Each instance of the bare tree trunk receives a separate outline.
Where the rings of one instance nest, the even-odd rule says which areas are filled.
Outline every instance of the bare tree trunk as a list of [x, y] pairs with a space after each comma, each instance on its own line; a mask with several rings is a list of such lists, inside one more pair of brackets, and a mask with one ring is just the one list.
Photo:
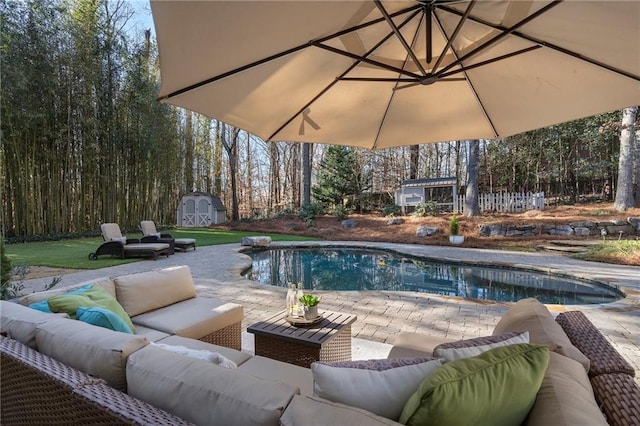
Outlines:
[[270, 211], [273, 212], [275, 207], [279, 205], [280, 201], [280, 173], [279, 175], [280, 159], [279, 152], [277, 143], [270, 143], [269, 147], [270, 173], [269, 185], [270, 187], [268, 205]]
[[194, 179], [193, 164], [194, 158], [193, 135], [193, 130], [192, 119], [193, 113], [189, 111], [186, 111], [185, 130], [184, 142], [185, 152], [185, 188], [186, 192], [194, 191]]
[[223, 127], [222, 123], [216, 121], [215, 139], [214, 150], [214, 195], [220, 196], [222, 192], [222, 133]]
[[239, 220], [239, 206], [237, 190], [237, 171], [238, 161], [237, 148], [240, 129], [230, 126], [230, 135], [227, 134], [226, 129], [227, 125], [222, 122], [222, 136], [221, 141], [227, 153], [229, 164], [231, 188], [232, 206], [231, 220]]
[[246, 144], [246, 166], [247, 170], [246, 175], [246, 184], [245, 182], [246, 190], [245, 201], [248, 205], [250, 211], [250, 215], [253, 216], [254, 214], [254, 205], [253, 182], [254, 174], [252, 160], [250, 137], [248, 137]]
[[[634, 157], [633, 166], [635, 171], [634, 174], [634, 192], [635, 206], [640, 208], [640, 128], [636, 127], [635, 136], [635, 142]], [[636, 120], [638, 119], [636, 110]]]
[[409, 147], [410, 151], [409, 179], [414, 180], [412, 179], [417, 179], [418, 175], [419, 154], [419, 150], [420, 146], [418, 145], [412, 145]]
[[479, 148], [480, 142], [477, 140], [469, 140], [468, 177], [464, 207], [464, 216], [469, 217], [476, 216], [480, 214], [478, 195], [479, 190], [478, 186], [479, 170]]
[[311, 150], [312, 144], [308, 143], [303, 143], [302, 148], [301, 164], [302, 172], [301, 204], [303, 206], [311, 203]]
[[634, 206], [632, 179], [633, 155], [633, 150], [635, 135], [634, 123], [636, 119], [637, 107], [631, 107], [623, 110], [622, 123], [622, 127], [620, 135], [620, 150], [618, 176], [614, 206], [617, 211], [624, 211]]

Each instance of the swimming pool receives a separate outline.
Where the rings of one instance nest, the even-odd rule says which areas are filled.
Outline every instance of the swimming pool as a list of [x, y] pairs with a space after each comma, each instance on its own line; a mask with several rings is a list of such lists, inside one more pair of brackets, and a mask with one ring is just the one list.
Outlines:
[[252, 266], [245, 276], [262, 284], [286, 287], [289, 282], [302, 283], [306, 290], [360, 291], [366, 290], [387, 291], [408, 291], [498, 301], [516, 301], [523, 298], [534, 297], [543, 303], [564, 305], [608, 303], [624, 297], [616, 290], [595, 282], [523, 270], [449, 263], [409, 256], [389, 251], [342, 247], [325, 247], [321, 248], [283, 248], [255, 249], [244, 252], [252, 258]]

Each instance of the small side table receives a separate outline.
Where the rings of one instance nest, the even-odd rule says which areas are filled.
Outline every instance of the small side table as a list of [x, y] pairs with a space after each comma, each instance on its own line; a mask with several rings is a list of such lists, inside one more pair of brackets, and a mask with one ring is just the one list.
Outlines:
[[247, 331], [255, 335], [255, 354], [281, 361], [309, 368], [312, 362], [318, 361], [329, 362], [351, 360], [351, 325], [358, 317], [354, 315], [320, 310], [320, 315], [324, 318], [319, 322], [310, 326], [294, 326], [287, 322], [287, 312], [283, 311], [268, 319], [254, 324], [248, 327]]

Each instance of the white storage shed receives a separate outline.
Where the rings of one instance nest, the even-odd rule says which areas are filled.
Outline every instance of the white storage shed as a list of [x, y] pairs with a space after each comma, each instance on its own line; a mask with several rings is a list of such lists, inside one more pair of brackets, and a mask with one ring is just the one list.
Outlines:
[[207, 227], [211, 225], [218, 224], [226, 222], [226, 210], [220, 198], [208, 193], [202, 192], [192, 192], [187, 194], [183, 195], [177, 209], [177, 226], [188, 228]]

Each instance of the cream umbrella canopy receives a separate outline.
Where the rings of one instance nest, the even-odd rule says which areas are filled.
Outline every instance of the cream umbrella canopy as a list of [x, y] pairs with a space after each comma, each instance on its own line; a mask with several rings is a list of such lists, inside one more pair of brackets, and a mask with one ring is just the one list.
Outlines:
[[158, 44], [161, 76], [159, 99], [215, 118], [254, 133], [265, 140], [327, 143], [376, 149], [450, 140], [503, 137], [561, 122], [640, 104], [640, 1], [448, 1], [444, 0], [218, 1], [151, 0]]

